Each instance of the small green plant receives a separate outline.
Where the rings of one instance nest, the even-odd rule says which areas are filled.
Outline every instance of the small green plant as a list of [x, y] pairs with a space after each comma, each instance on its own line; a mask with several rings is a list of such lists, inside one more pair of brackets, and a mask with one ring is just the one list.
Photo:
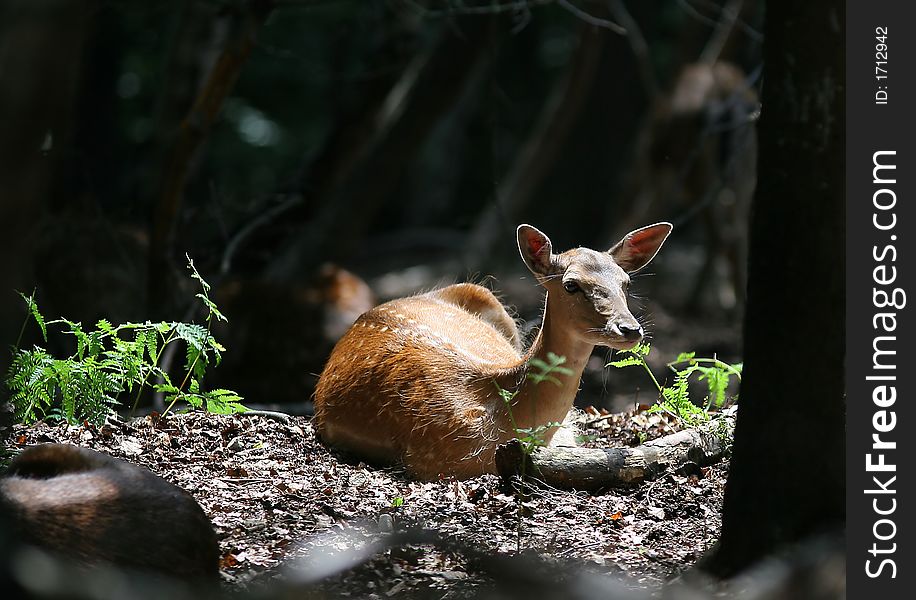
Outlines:
[[[697, 426], [710, 420], [709, 409], [713, 407], [719, 408], [723, 406], [726, 400], [726, 391], [733, 375], [740, 381], [742, 364], [729, 364], [714, 358], [697, 358], [693, 352], [680, 354], [676, 359], [667, 365], [675, 375], [671, 386], [662, 386], [646, 362], [651, 349], [649, 344], [640, 344], [629, 350], [623, 351], [626, 356], [622, 359], [612, 362], [607, 365], [619, 368], [640, 365], [645, 369], [659, 393], [659, 402], [650, 408], [650, 412], [666, 412], [689, 426]], [[694, 373], [699, 373], [699, 380], [706, 382], [708, 391], [705, 406], [697, 406], [689, 399], [689, 380]]]
[[[700, 373], [699, 381], [706, 380], [708, 388], [707, 402], [705, 406], [706, 410], [713, 408], [722, 408], [726, 400], [726, 392], [733, 375], [740, 381], [743, 363], [728, 364], [715, 357], [709, 358], [695, 358], [695, 352], [679, 354], [675, 361], [667, 364], [668, 367], [677, 373], [686, 372], [690, 375], [696, 372]], [[675, 368], [676, 365], [687, 365], [681, 370]]]
[[[530, 455], [536, 448], [546, 446], [546, 432], [550, 429], [562, 426], [557, 422], [551, 422], [531, 428], [518, 428], [512, 410], [512, 401], [518, 393], [518, 389], [513, 391], [504, 389], [494, 381], [500, 396], [506, 404], [511, 424], [525, 454]], [[530, 371], [526, 374], [526, 378], [538, 385], [546, 381], [560, 385], [562, 384], [553, 374], [572, 375], [572, 370], [562, 366], [566, 361], [566, 357], [547, 352], [547, 361], [536, 358], [532, 358], [529, 362]]]
[[[39, 310], [34, 293], [29, 296], [20, 293], [45, 342], [48, 342], [48, 326], [59, 326], [63, 334], [73, 336], [76, 348], [67, 358], [56, 358], [39, 345], [27, 350], [18, 348], [26, 323], [13, 350], [13, 358], [5, 382], [10, 391], [16, 420], [28, 425], [45, 418], [62, 419], [72, 424], [87, 422], [100, 425], [119, 403], [119, 396], [135, 392], [134, 409], [143, 390], [158, 379], [151, 387], [165, 394], [166, 413], [179, 401], [220, 414], [231, 414], [247, 410], [241, 403], [242, 397], [228, 389], [205, 390], [203, 380], [207, 365], [219, 365], [224, 349], [209, 332], [212, 319], [227, 320], [209, 297], [210, 287], [188, 258], [188, 268], [203, 290], [196, 295], [207, 309], [206, 326], [191, 323], [171, 322], [124, 323], [116, 326], [104, 319], [97, 322], [94, 328], [84, 329], [82, 324], [65, 318], [47, 321]], [[184, 376], [177, 386], [159, 364], [165, 348], [178, 341], [186, 344]]]
[[[552, 428], [560, 427], [562, 423], [552, 422], [529, 428], [519, 428], [515, 420], [512, 409], [512, 402], [519, 390], [505, 390], [494, 380], [495, 385], [500, 396], [505, 402], [512, 427], [526, 457], [530, 456], [536, 449], [547, 445], [546, 438], [546, 432]], [[562, 383], [555, 375], [573, 375], [572, 370], [562, 366], [566, 361], [566, 356], [559, 356], [552, 352], [547, 352], [547, 361], [536, 358], [529, 359], [529, 370], [526, 374], [526, 379], [532, 381], [538, 385], [546, 381], [559, 385]], [[517, 552], [521, 553], [522, 517], [524, 505], [524, 491], [517, 496]], [[521, 467], [521, 481], [525, 481], [527, 460], [523, 460]]]
[[404, 504], [404, 498], [399, 496], [398, 497], [394, 497], [391, 501], [391, 502], [390, 506], [394, 508], [399, 508], [403, 506]]

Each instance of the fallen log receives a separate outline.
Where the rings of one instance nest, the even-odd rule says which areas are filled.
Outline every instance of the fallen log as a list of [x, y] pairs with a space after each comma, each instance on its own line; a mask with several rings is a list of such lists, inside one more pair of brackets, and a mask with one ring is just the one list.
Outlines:
[[630, 448], [540, 447], [527, 457], [519, 440], [513, 440], [498, 447], [495, 458], [498, 472], [503, 478], [523, 474], [535, 478], [555, 488], [586, 490], [633, 485], [655, 478], [671, 469], [707, 466], [721, 459], [730, 443], [734, 426], [733, 417], [723, 417], [700, 428], [685, 430]]

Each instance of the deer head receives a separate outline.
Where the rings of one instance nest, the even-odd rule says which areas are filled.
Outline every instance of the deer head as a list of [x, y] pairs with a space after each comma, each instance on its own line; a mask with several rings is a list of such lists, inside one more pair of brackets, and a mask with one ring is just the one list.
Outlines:
[[551, 240], [535, 227], [525, 224], [517, 228], [518, 247], [524, 262], [548, 292], [548, 312], [552, 319], [578, 341], [593, 345], [602, 345], [621, 350], [632, 348], [642, 340], [644, 333], [643, 328], [628, 308], [627, 295], [631, 274], [645, 267], [653, 258], [673, 228], [670, 223], [663, 222], [631, 231], [605, 253], [585, 248], [578, 248], [558, 254], [553, 253]]

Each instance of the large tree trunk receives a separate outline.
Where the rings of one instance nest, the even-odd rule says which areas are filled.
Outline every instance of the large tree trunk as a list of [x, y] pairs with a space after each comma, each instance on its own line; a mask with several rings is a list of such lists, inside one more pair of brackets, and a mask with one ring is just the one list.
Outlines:
[[845, 403], [844, 394], [845, 302], [845, 204], [844, 145], [845, 137], [844, 4], [836, 0], [786, 1], [768, 2], [765, 30], [765, 79], [759, 141], [758, 185], [751, 217], [748, 297], [745, 324], [745, 363], [731, 472], [726, 492], [720, 546], [706, 567], [718, 575], [730, 575], [783, 545], [845, 523]]

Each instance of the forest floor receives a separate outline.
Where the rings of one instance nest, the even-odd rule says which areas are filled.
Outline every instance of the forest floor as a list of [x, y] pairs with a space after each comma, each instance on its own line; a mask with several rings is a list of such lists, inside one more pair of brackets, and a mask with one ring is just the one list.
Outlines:
[[[263, 584], [288, 577], [283, 565], [296, 564], [299, 579], [311, 577], [320, 596], [371, 598], [404, 597], [466, 598], [484, 595], [493, 588], [500, 567], [487, 564], [488, 557], [537, 556], [552, 564], [618, 576], [631, 588], [654, 588], [691, 567], [717, 541], [727, 465], [725, 461], [684, 477], [671, 472], [632, 488], [587, 493], [528, 486], [523, 494], [511, 483], [489, 475], [468, 480], [412, 481], [401, 471], [350, 463], [318, 443], [308, 417], [291, 417], [288, 423], [261, 416], [224, 416], [190, 413], [143, 417], [128, 423], [113, 421], [99, 428], [40, 423], [32, 427], [16, 426], [5, 432], [13, 448], [48, 442], [71, 443], [107, 453], [145, 467], [193, 494], [212, 520], [221, 543], [223, 584], [228, 590], [257, 589]], [[593, 410], [582, 415], [593, 447], [632, 446], [677, 430], [664, 415], [645, 413], [642, 407], [612, 416]], [[397, 545], [385, 542], [391, 532], [412, 532], [420, 528], [436, 530], [445, 542], [430, 544], [404, 533]]]

